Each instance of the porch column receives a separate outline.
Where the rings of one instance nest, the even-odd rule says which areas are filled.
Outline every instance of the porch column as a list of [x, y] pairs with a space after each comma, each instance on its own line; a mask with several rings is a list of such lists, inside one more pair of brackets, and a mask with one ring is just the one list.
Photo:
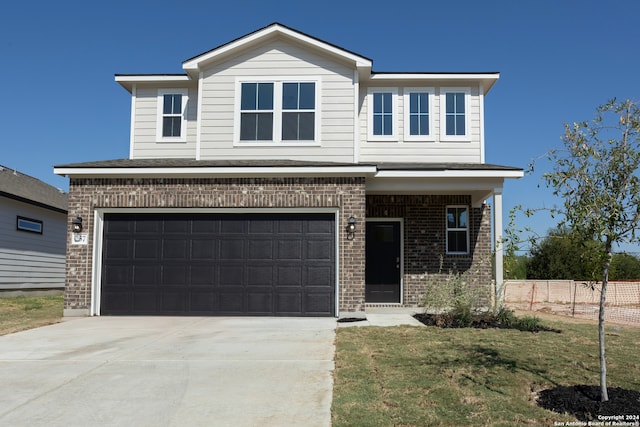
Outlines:
[[497, 308], [501, 307], [504, 301], [504, 291], [503, 287], [504, 283], [503, 262], [503, 246], [502, 242], [503, 236], [502, 209], [503, 211], [502, 200], [502, 187], [498, 188], [495, 188], [493, 192], [493, 216], [495, 247], [495, 304]]

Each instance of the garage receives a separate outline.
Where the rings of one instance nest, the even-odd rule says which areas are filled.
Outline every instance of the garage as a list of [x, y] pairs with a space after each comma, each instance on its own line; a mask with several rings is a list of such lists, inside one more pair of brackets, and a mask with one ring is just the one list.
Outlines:
[[102, 257], [100, 280], [100, 315], [199, 315], [290, 316], [335, 316], [336, 268], [335, 213], [105, 213], [103, 220]]

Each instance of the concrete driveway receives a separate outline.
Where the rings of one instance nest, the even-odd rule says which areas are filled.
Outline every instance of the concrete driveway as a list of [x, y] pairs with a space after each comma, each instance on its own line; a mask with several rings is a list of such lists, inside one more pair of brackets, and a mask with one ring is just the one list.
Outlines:
[[330, 318], [129, 317], [94, 317], [69, 320], [58, 324], [0, 337], [0, 425], [15, 426], [293, 426], [329, 426], [332, 394], [332, 380], [336, 320]]

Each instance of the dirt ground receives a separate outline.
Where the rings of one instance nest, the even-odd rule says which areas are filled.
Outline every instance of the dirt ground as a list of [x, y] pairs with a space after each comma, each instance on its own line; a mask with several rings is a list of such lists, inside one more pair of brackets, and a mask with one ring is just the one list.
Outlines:
[[[559, 316], [579, 320], [597, 322], [600, 308], [596, 305], [576, 305], [575, 307], [569, 304], [536, 303], [532, 304], [526, 303], [505, 303], [508, 308], [518, 311], [531, 313], [532, 312], [541, 317], [545, 314], [553, 316]], [[631, 326], [640, 326], [640, 307], [630, 307], [608, 306], [605, 311], [605, 322]]]

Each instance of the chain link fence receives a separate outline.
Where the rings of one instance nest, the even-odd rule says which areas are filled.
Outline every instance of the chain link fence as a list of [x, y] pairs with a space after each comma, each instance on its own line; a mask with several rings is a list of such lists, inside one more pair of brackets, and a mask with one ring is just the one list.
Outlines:
[[[505, 302], [508, 307], [514, 309], [533, 311], [542, 311], [588, 319], [598, 319], [601, 290], [601, 284], [569, 280], [507, 280], [505, 284]], [[605, 320], [617, 323], [640, 325], [640, 281], [611, 281], [607, 286]]]

